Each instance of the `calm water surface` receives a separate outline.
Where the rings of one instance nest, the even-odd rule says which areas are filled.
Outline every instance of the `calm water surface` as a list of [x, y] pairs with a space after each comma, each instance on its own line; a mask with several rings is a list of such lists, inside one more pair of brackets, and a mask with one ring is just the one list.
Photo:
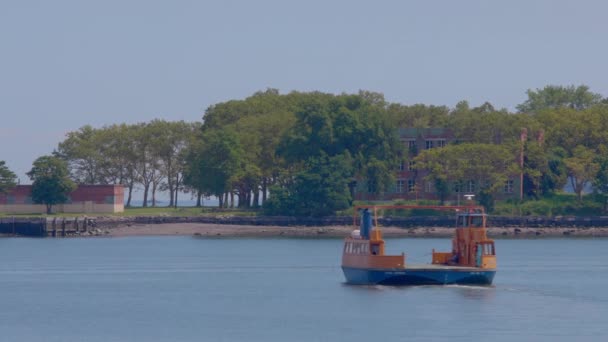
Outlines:
[[[295, 239], [225, 239], [209, 240], [186, 237], [131, 237], [90, 239], [0, 239], [0, 341], [105, 341], [372, 341], [378, 338], [389, 341], [608, 341], [608, 239], [497, 240], [499, 267], [494, 287], [440, 286], [397, 288], [379, 286], [363, 287], [345, 285], [339, 264], [342, 241], [337, 239], [317, 240]], [[450, 239], [390, 239], [388, 243], [389, 252], [406, 251], [409, 263], [428, 262], [432, 248], [450, 250]]]

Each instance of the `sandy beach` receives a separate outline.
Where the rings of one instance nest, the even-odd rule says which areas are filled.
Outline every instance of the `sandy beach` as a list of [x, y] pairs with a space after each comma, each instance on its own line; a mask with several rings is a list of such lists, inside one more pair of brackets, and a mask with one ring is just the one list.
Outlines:
[[[115, 237], [134, 236], [168, 236], [172, 235], [193, 236], [204, 238], [239, 237], [284, 237], [307, 238], [342, 238], [348, 236], [354, 228], [350, 226], [337, 226], [317, 227], [295, 226], [284, 227], [272, 226], [236, 225], [199, 223], [161, 223], [157, 224], [128, 225], [94, 230], [90, 235]], [[544, 237], [608, 237], [608, 227], [576, 228], [551, 227], [547, 228], [512, 228], [491, 227], [487, 230], [489, 236], [494, 238], [503, 237], [539, 238]], [[401, 228], [397, 227], [381, 227], [385, 237], [452, 237], [454, 228], [434, 227]]]

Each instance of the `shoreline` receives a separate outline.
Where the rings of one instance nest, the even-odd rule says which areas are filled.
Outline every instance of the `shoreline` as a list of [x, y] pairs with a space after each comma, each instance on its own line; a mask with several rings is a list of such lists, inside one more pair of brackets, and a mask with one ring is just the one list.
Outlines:
[[[203, 238], [240, 237], [260, 238], [273, 237], [298, 238], [343, 238], [350, 235], [354, 226], [324, 226], [320, 227], [300, 226], [279, 226], [239, 225], [200, 223], [155, 223], [149, 224], [119, 225], [112, 227], [94, 229], [89, 232], [70, 236], [78, 237], [97, 236], [117, 237], [138, 236], [193, 236]], [[564, 238], [571, 237], [608, 237], [608, 227], [587, 227], [583, 228], [549, 227], [538, 228], [512, 227], [489, 227], [486, 234], [491, 238], [527, 238], [560, 237]], [[439, 227], [421, 227], [411, 228], [389, 227], [381, 227], [384, 237], [391, 238], [418, 237], [429, 238], [433, 237], [449, 238], [453, 237], [453, 228]]]

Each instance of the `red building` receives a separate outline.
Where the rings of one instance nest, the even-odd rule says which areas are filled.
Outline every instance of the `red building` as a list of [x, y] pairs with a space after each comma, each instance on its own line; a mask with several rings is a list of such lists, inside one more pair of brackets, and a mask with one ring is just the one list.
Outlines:
[[[115, 213], [124, 211], [124, 187], [121, 185], [79, 185], [68, 197], [68, 201], [64, 204], [53, 205], [52, 211], [56, 213]], [[31, 197], [31, 185], [18, 185], [7, 194], [0, 194], [0, 212], [7, 213], [46, 213], [46, 206], [42, 204], [34, 204]]]

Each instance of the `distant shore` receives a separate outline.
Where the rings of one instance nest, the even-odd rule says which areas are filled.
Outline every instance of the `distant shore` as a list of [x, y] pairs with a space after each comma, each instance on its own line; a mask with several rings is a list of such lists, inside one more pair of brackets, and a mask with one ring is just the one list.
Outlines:
[[[125, 225], [94, 230], [92, 236], [105, 236], [114, 237], [137, 236], [194, 236], [204, 238], [233, 237], [283, 237], [306, 238], [342, 238], [347, 236], [354, 230], [353, 226], [325, 226], [321, 227], [295, 226], [282, 227], [278, 226], [241, 225], [199, 223], [159, 223], [157, 224]], [[576, 228], [549, 227], [545, 228], [512, 228], [490, 227], [487, 231], [489, 236], [495, 238], [503, 237], [510, 238], [572, 237], [608, 237], [608, 227]], [[382, 227], [383, 235], [387, 237], [452, 237], [454, 228], [436, 227], [418, 227], [414, 228]]]

